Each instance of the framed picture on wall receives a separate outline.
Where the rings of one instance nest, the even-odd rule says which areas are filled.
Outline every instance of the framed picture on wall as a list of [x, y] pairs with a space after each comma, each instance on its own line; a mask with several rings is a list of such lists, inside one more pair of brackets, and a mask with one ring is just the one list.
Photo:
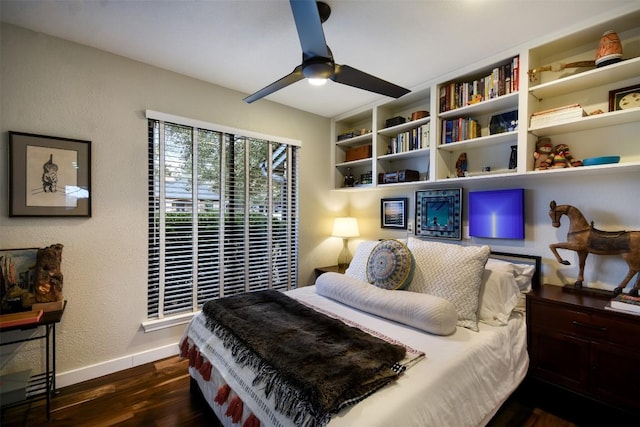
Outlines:
[[383, 198], [381, 201], [381, 227], [386, 228], [407, 229], [408, 203], [408, 198]]
[[416, 229], [415, 234], [419, 236], [448, 239], [461, 240], [461, 209], [462, 201], [461, 197], [462, 191], [461, 187], [456, 189], [434, 190], [424, 190], [416, 191], [416, 217], [415, 215]]
[[9, 132], [9, 217], [22, 216], [91, 217], [91, 142], [87, 141], [15, 132]]

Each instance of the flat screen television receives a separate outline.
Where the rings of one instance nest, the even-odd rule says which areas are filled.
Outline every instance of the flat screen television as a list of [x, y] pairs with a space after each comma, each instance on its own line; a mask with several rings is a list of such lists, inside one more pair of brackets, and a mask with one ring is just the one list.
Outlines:
[[524, 189], [506, 189], [502, 190], [479, 191], [469, 192], [469, 235], [472, 237], [514, 239], [524, 239]]

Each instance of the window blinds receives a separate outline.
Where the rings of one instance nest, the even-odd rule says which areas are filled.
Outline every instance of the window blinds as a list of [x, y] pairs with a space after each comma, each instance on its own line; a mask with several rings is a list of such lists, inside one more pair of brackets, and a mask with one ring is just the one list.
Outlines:
[[206, 300], [255, 290], [270, 289], [288, 290], [296, 286], [298, 258], [298, 146], [285, 140], [276, 141], [237, 131], [216, 130], [214, 125], [206, 127], [175, 123], [150, 116], [148, 111], [149, 166], [149, 194], [148, 319], [158, 319], [199, 310]]

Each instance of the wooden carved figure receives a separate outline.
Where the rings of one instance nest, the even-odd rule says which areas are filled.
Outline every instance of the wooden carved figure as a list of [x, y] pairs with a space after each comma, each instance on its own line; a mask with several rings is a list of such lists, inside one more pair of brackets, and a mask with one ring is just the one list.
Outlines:
[[[640, 271], [640, 231], [615, 231], [611, 232], [599, 230], [594, 227], [593, 222], [589, 224], [580, 211], [571, 205], [556, 205], [556, 201], [551, 201], [549, 214], [553, 227], [559, 228], [561, 215], [567, 215], [570, 222], [566, 242], [551, 244], [550, 248], [559, 263], [566, 265], [570, 265], [569, 261], [562, 259], [556, 249], [565, 249], [577, 252], [579, 261], [579, 274], [574, 286], [582, 288], [585, 261], [589, 253], [601, 255], [621, 255], [628, 265], [630, 271], [614, 290], [615, 295], [620, 294], [635, 274]], [[640, 288], [640, 274], [628, 295], [637, 296]]]
[[38, 249], [37, 253], [35, 273], [36, 277], [35, 290], [35, 298], [37, 302], [51, 302], [63, 300], [62, 288], [63, 286], [63, 275], [61, 271], [61, 257], [63, 245], [58, 243], [42, 249]]

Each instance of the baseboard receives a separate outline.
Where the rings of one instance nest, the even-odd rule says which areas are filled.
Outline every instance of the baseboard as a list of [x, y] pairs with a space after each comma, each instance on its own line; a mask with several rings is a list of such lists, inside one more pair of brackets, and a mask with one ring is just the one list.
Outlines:
[[176, 343], [138, 353], [133, 354], [92, 365], [69, 371], [56, 373], [56, 387], [60, 388], [96, 378], [126, 369], [176, 355], [179, 353], [178, 343]]

